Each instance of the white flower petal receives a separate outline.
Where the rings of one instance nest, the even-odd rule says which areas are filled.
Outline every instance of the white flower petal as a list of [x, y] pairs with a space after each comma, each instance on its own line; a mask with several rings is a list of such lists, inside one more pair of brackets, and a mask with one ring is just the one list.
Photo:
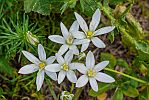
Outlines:
[[73, 53], [74, 54], [78, 55], [79, 53], [79, 51], [76, 45], [73, 45], [69, 47], [71, 51], [72, 49]]
[[109, 27], [104, 27], [99, 29], [94, 32], [94, 36], [96, 36], [108, 33], [114, 30], [115, 26], [107, 26]]
[[69, 66], [70, 69], [73, 70], [77, 69], [76, 65], [77, 67], [77, 63], [70, 63]]
[[70, 63], [72, 61], [73, 57], [73, 52], [74, 51], [70, 50], [65, 54], [64, 58], [66, 63], [67, 62]]
[[87, 68], [93, 68], [95, 64], [95, 59], [93, 54], [90, 50], [87, 54], [86, 59], [86, 64]]
[[54, 72], [50, 72], [46, 70], [45, 69], [46, 74], [53, 80], [56, 81], [57, 79], [57, 74]]
[[77, 69], [80, 73], [85, 74], [87, 73], [87, 68], [83, 65], [85, 64], [81, 64], [77, 66]]
[[44, 70], [42, 70], [38, 72], [37, 75], [36, 79], [37, 91], [39, 91], [42, 86], [44, 79]]
[[105, 48], [107, 46], [103, 43], [102, 39], [101, 41], [98, 37], [93, 37], [91, 40], [96, 47], [101, 48]]
[[75, 39], [74, 42], [75, 45], [83, 44], [91, 42], [90, 41], [90, 39]]
[[59, 64], [49, 64], [51, 65], [47, 65], [45, 68], [45, 70], [52, 72], [57, 72], [61, 70], [61, 68]]
[[70, 82], [75, 83], [77, 82], [77, 78], [74, 72], [75, 71], [69, 70], [67, 73], [67, 77]]
[[68, 49], [68, 45], [65, 44], [61, 46], [58, 52], [58, 54], [63, 55]]
[[30, 65], [26, 65], [21, 68], [18, 73], [23, 74], [29, 74], [34, 72], [38, 70], [39, 69], [37, 65], [33, 64], [28, 64]]
[[66, 75], [66, 72], [62, 70], [61, 70], [58, 75], [58, 84], [60, 84], [64, 79]]
[[37, 59], [39, 58], [37, 58], [32, 54], [26, 51], [22, 51], [22, 52], [27, 59], [33, 63], [37, 65], [41, 62]]
[[62, 33], [65, 39], [68, 39], [66, 38], [70, 35], [69, 34], [68, 30], [65, 25], [61, 22], [60, 24], [61, 30]]
[[82, 87], [86, 85], [88, 81], [88, 77], [86, 75], [82, 75], [77, 81], [76, 83], [76, 87]]
[[38, 55], [40, 60], [42, 61], [46, 61], [46, 54], [45, 50], [41, 44], [38, 44]]
[[88, 31], [88, 27], [85, 21], [79, 14], [75, 12], [75, 16], [81, 28], [84, 32], [87, 32]]
[[78, 39], [82, 39], [86, 38], [86, 36], [84, 32], [76, 31], [77, 32], [73, 32], [72, 34], [74, 38]]
[[82, 43], [81, 52], [83, 52], [89, 47], [89, 43], [84, 43], [83, 45]]
[[98, 90], [98, 86], [97, 82], [95, 78], [90, 78], [89, 81], [91, 86], [93, 90], [97, 92]]
[[85, 74], [86, 74], [87, 70], [87, 69], [83, 63], [71, 63], [70, 65], [70, 69], [73, 69], [71, 70], [77, 69], [80, 73]]
[[98, 72], [95, 77], [96, 79], [97, 80], [101, 82], [107, 83], [111, 83], [115, 81], [115, 79], [108, 75], [104, 73], [100, 72]]
[[48, 65], [53, 63], [55, 61], [56, 57], [54, 56], [49, 57], [46, 61], [47, 66]]
[[95, 30], [97, 27], [100, 21], [100, 19], [101, 13], [99, 9], [97, 9], [93, 15], [92, 18], [89, 28], [90, 31], [95, 31]]
[[69, 30], [70, 33], [73, 33], [79, 30], [79, 25], [77, 21], [78, 20], [74, 21]]
[[109, 61], [103, 61], [101, 62], [96, 65], [95, 64], [94, 70], [95, 68], [96, 72], [100, 71], [106, 67], [109, 63]]
[[58, 35], [52, 35], [48, 37], [51, 41], [61, 44], [65, 44], [65, 40], [62, 36]]
[[57, 62], [61, 65], [65, 63], [65, 60], [64, 59], [61, 55], [57, 53], [56, 56]]

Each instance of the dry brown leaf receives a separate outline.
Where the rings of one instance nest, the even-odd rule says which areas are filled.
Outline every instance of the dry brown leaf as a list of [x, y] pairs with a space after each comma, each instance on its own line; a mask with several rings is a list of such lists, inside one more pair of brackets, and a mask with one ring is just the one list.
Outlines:
[[107, 94], [108, 93], [102, 93], [101, 95], [97, 96], [97, 100], [106, 100]]

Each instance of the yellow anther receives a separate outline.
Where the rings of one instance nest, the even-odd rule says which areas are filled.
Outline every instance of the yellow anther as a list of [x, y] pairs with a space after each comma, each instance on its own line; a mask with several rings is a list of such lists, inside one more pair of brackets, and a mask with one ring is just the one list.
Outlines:
[[42, 62], [42, 63], [39, 64], [39, 68], [41, 69], [45, 68], [46, 64]]
[[62, 68], [64, 71], [68, 71], [69, 70], [69, 66], [67, 64], [63, 64], [62, 67]]
[[92, 38], [94, 33], [92, 31], [88, 31], [87, 34], [87, 38]]
[[73, 36], [69, 35], [67, 39], [66, 38], [66, 42], [68, 45], [72, 45], [74, 40]]
[[90, 69], [87, 71], [87, 75], [90, 77], [94, 77], [96, 75], [96, 71], [92, 69]]

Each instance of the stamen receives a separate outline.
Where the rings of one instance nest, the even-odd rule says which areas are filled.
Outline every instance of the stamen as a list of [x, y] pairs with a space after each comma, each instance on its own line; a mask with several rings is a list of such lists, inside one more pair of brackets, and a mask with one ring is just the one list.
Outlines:
[[61, 67], [64, 71], [68, 71], [69, 69], [69, 67], [66, 63], [61, 66]]
[[88, 39], [92, 38], [94, 33], [92, 31], [88, 31], [87, 34], [87, 38], [90, 38]]
[[96, 75], [96, 71], [92, 69], [90, 69], [87, 71], [87, 75], [90, 77], [94, 77]]
[[41, 69], [45, 68], [46, 64], [43, 62], [39, 64], [39, 68]]
[[68, 45], [72, 45], [74, 40], [73, 36], [69, 35], [67, 39], [66, 38], [66, 42]]

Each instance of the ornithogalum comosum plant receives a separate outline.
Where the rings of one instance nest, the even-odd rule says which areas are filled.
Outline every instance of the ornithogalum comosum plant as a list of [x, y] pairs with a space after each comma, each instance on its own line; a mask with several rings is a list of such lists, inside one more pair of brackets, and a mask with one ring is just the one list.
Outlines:
[[[97, 60], [94, 56], [93, 52], [91, 51], [87, 52], [86, 55], [87, 53], [86, 59], [85, 59], [81, 61], [77, 59], [73, 59], [75, 55], [79, 55], [89, 47], [89, 43], [92, 41], [93, 44], [98, 48], [104, 48], [107, 46], [99, 39], [98, 35], [103, 35], [112, 31], [116, 28], [115, 27], [114, 25], [107, 26], [96, 30], [100, 21], [101, 13], [99, 8], [98, 8], [93, 15], [91, 21], [89, 25], [89, 28], [88, 26], [84, 19], [76, 12], [75, 13], [76, 21], [74, 21], [69, 30], [66, 27], [61, 21], [60, 25], [61, 31], [63, 36], [57, 35], [50, 35], [48, 38], [52, 41], [57, 43], [62, 44], [62, 45], [56, 54], [53, 54], [56, 56], [47, 57], [44, 49], [42, 45], [38, 44], [38, 53], [39, 59], [30, 53], [26, 51], [22, 51], [22, 52], [27, 59], [33, 63], [34, 64], [29, 64], [22, 67], [19, 71], [20, 74], [29, 74], [38, 71], [36, 80], [37, 90], [39, 91], [44, 81], [44, 77], [45, 73], [53, 80], [58, 82], [60, 85], [63, 81], [64, 83], [65, 76], [72, 84], [72, 85], [70, 93], [68, 92], [63, 92], [61, 98], [63, 100], [65, 98], [69, 98], [69, 100], [72, 100], [72, 98], [78, 99], [82, 89], [86, 87], [84, 86], [89, 82], [90, 85], [93, 91], [98, 92], [99, 88], [98, 86], [98, 82], [101, 82], [110, 84], [117, 81], [111, 76], [101, 71], [104, 70], [120, 74], [126, 77], [142, 83], [147, 83], [144, 81], [136, 78], [109, 68], [104, 68], [111, 62], [109, 61], [103, 61], [97, 64]], [[27, 35], [28, 41], [32, 44], [38, 43], [38, 41], [35, 37], [33, 37], [31, 33], [27, 31]], [[55, 92], [50, 88], [52, 94], [55, 100], [57, 99]], [[77, 89], [75, 95], [71, 94], [75, 87], [75, 85]], [[78, 49], [77, 45], [82, 45], [81, 50]], [[84, 31], [80, 31], [79, 29], [80, 28]], [[15, 35], [17, 33], [11, 32]], [[58, 73], [58, 77], [57, 79], [57, 75]], [[79, 75], [84, 74], [81, 76]], [[4, 22], [7, 24], [5, 21]], [[81, 51], [80, 53], [78, 52]], [[77, 77], [80, 76], [79, 78]]]

